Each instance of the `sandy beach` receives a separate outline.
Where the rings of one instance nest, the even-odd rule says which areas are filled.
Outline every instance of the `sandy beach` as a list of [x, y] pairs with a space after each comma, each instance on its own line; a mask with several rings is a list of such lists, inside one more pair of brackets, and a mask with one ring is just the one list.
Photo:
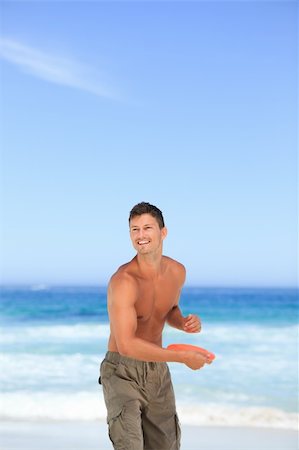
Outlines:
[[[81, 422], [77, 421], [51, 422], [13, 422], [7, 421], [0, 424], [1, 450], [100, 450], [113, 450], [108, 437], [105, 421], [97, 421]], [[182, 443], [181, 450], [298, 450], [298, 433], [293, 430], [272, 429], [268, 428], [222, 427], [198, 427], [182, 425]]]

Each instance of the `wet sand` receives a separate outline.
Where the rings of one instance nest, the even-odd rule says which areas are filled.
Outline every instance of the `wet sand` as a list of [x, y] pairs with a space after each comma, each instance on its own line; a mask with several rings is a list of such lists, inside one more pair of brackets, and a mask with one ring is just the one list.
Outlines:
[[[0, 450], [109, 450], [113, 449], [108, 437], [106, 424], [102, 421], [92, 421], [88, 422], [72, 421], [43, 422], [3, 421], [0, 425]], [[265, 428], [205, 426], [201, 427], [182, 425], [182, 441], [181, 450], [298, 450], [298, 433], [293, 430], [289, 430]]]

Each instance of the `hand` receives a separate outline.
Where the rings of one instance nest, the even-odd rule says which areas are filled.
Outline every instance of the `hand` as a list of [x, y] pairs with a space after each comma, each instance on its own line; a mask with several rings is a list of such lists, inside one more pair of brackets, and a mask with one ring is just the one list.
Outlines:
[[193, 370], [197, 370], [202, 368], [206, 363], [210, 363], [212, 362], [207, 359], [207, 357], [203, 355], [198, 352], [191, 351], [186, 351], [188, 352], [185, 352], [184, 358], [183, 360], [185, 364], [186, 365]]
[[184, 321], [183, 330], [188, 333], [196, 333], [201, 331], [201, 322], [198, 316], [193, 314], [189, 314], [188, 316], [184, 318]]

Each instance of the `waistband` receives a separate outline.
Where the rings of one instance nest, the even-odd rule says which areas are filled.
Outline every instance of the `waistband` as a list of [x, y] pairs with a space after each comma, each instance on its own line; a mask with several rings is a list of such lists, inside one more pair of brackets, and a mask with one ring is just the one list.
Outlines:
[[116, 364], [120, 362], [124, 363], [126, 365], [143, 368], [145, 365], [149, 366], [153, 368], [157, 367], [161, 367], [167, 365], [166, 362], [151, 362], [134, 359], [129, 357], [123, 356], [117, 352], [114, 352], [108, 351], [105, 356], [106, 360]]

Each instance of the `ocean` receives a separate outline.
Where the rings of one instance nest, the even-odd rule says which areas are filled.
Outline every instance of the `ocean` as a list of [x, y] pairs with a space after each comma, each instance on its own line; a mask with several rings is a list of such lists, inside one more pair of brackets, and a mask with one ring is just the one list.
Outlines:
[[[259, 426], [296, 429], [298, 421], [298, 294], [297, 289], [209, 288], [185, 287], [182, 292], [180, 306], [184, 315], [194, 313], [200, 316], [202, 323], [202, 333], [188, 334], [165, 326], [163, 346], [173, 343], [188, 343], [201, 346], [216, 354], [215, 362], [198, 371], [192, 371], [183, 364], [169, 363], [175, 392], [178, 412], [182, 423], [200, 425]], [[106, 351], [109, 332], [105, 287], [56, 287], [40, 285], [28, 287], [2, 287], [0, 302], [1, 381], [0, 416], [2, 420], [105, 420], [106, 412], [101, 387], [98, 383], [99, 367]]]

